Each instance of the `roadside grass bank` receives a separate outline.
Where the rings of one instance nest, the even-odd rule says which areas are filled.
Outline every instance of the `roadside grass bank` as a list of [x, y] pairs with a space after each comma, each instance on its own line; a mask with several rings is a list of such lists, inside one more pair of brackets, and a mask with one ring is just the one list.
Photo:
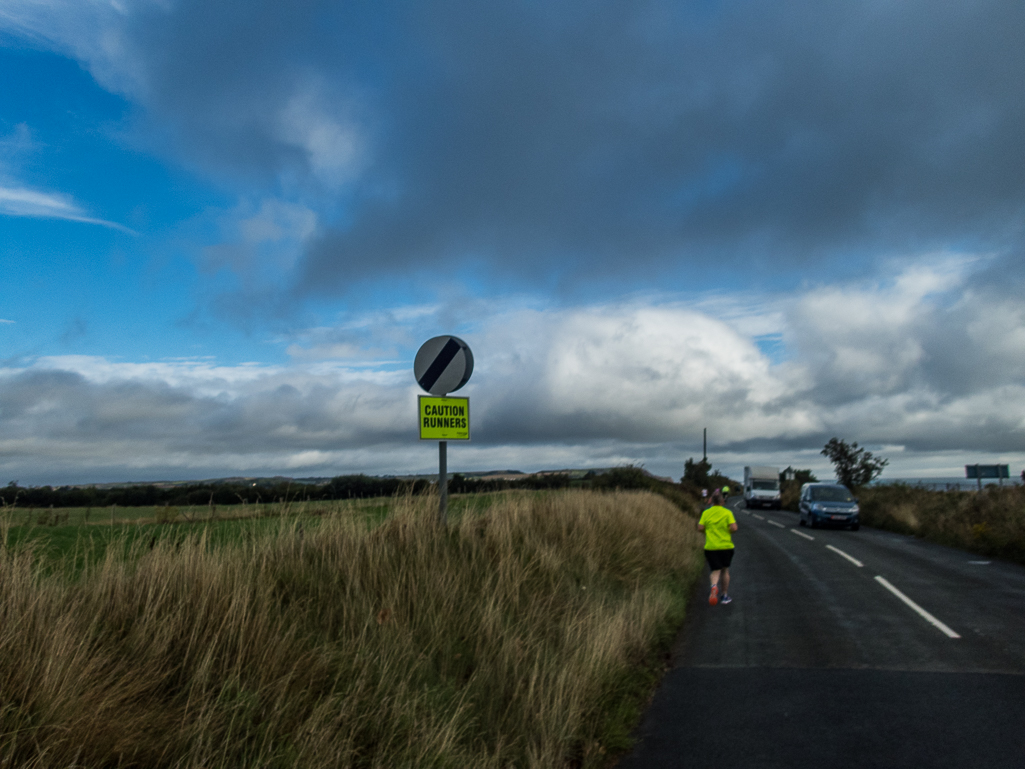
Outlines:
[[980, 492], [956, 491], [934, 491], [901, 484], [862, 487], [858, 492], [862, 523], [867, 525], [900, 533], [911, 534], [941, 544], [957, 547], [986, 556], [1000, 558], [1025, 564], [1025, 486], [987, 486]]
[[351, 515], [279, 519], [270, 530], [263, 521], [236, 522], [237, 534], [214, 543], [206, 527], [184, 536], [126, 540], [99, 559], [55, 569], [26, 546], [0, 550], [0, 755], [3, 767], [503, 767], [604, 767], [622, 750], [662, 666], [702, 561], [693, 519], [654, 493], [569, 491], [540, 494], [500, 494], [478, 499], [444, 529], [435, 524], [437, 497], [397, 497], [383, 523]]

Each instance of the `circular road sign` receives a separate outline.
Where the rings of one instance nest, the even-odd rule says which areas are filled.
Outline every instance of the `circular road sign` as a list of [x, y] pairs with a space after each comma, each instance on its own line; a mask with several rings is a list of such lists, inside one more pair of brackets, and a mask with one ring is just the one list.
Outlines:
[[464, 341], [454, 336], [439, 336], [428, 340], [419, 348], [414, 361], [414, 374], [418, 383], [424, 390], [433, 395], [443, 395], [460, 389], [469, 379], [472, 373], [474, 364], [472, 352]]

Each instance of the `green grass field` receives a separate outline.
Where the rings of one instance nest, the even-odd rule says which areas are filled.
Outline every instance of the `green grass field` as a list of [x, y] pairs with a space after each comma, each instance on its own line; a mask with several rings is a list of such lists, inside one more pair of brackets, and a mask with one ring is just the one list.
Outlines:
[[368, 499], [318, 503], [297, 503], [185, 508], [163, 507], [117, 507], [112, 509], [58, 508], [37, 509], [7, 508], [0, 510], [0, 542], [15, 553], [30, 548], [35, 557], [50, 568], [67, 559], [77, 572], [88, 561], [102, 560], [110, 543], [115, 542], [124, 553], [141, 543], [151, 547], [164, 540], [178, 542], [202, 532], [210, 543], [216, 544], [276, 531], [283, 521], [304, 521], [305, 526], [316, 526], [325, 516], [349, 516], [370, 522], [382, 522], [392, 508], [392, 501], [387, 499]]
[[437, 498], [419, 497], [341, 503], [244, 519], [155, 524], [143, 513], [117, 522], [4, 523], [0, 578], [0, 751], [4, 767], [605, 767], [629, 744], [627, 736], [659, 674], [702, 560], [693, 518], [652, 492], [564, 492], [501, 493], [454, 499], [448, 528], [437, 525]]
[[[383, 522], [395, 506], [395, 500], [387, 498], [224, 506], [173, 507], [57, 508], [38, 509], [9, 507], [0, 509], [0, 542], [15, 552], [29, 548], [38, 559], [52, 567], [67, 558], [81, 565], [83, 559], [102, 560], [109, 542], [116, 542], [125, 553], [140, 542], [150, 547], [166, 539], [175, 543], [200, 533], [213, 545], [276, 532], [285, 524], [300, 522], [306, 528], [318, 526], [323, 520], [338, 516], [375, 524]], [[502, 494], [452, 495], [449, 502], [449, 515], [457, 520], [467, 509], [480, 512], [502, 498]], [[544, 496], [552, 491], [529, 491], [504, 492], [508, 495]]]
[[7, 507], [0, 509], [0, 515], [9, 525], [57, 528], [71, 526], [113, 526], [129, 524], [178, 523], [189, 523], [230, 519], [243, 519], [297, 515], [314, 516], [338, 513], [344, 510], [360, 510], [373, 509], [384, 512], [391, 507], [388, 499], [358, 499], [340, 501], [272, 503], [223, 506], [191, 506], [179, 507], [169, 506], [82, 508], [39, 508]]

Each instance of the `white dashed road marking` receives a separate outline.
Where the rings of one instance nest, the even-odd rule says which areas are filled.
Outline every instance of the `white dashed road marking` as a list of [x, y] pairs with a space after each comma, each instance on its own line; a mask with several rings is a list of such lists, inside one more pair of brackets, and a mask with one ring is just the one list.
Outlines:
[[877, 575], [874, 579], [881, 584], [917, 613], [950, 638], [955, 639], [961, 638], [961, 636], [921, 607], [900, 591], [884, 578]]
[[969, 561], [968, 563], [971, 565], [990, 565], [991, 561]]
[[831, 545], [826, 545], [826, 548], [838, 554], [857, 566], [863, 568], [864, 564], [841, 550]]
[[[960, 635], [938, 619], [922, 608], [883, 577], [877, 575], [874, 579], [927, 621], [946, 635], [952, 639], [961, 639]], [[826, 545], [826, 548], [838, 554], [858, 567], [865, 566], [862, 562], [839, 549], [831, 545]], [[795, 528], [790, 528], [791, 532], [810, 541], [814, 541], [814, 537]], [[991, 561], [970, 561], [969, 564], [976, 565], [989, 565]], [[770, 519], [768, 523], [783, 528], [787, 527]], [[761, 520], [765, 520], [765, 518], [756, 514], [753, 516]]]
[[753, 514], [755, 518], [761, 520], [765, 520], [765, 518], [764, 517], [757, 514]]

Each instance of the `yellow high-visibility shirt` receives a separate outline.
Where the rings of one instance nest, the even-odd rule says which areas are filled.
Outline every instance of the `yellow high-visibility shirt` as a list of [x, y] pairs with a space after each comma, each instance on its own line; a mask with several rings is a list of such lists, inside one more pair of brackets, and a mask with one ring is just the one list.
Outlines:
[[717, 505], [708, 508], [702, 513], [699, 524], [704, 526], [706, 539], [704, 550], [712, 550], [734, 549], [729, 526], [736, 523], [733, 512], [727, 508]]

